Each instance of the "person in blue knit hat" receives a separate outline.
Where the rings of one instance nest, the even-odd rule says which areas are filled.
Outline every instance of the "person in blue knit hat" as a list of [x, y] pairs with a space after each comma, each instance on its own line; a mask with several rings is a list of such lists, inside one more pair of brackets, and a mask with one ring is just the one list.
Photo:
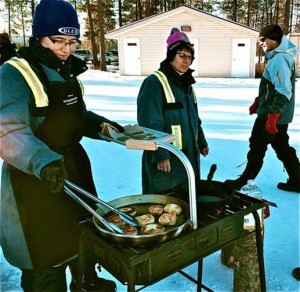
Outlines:
[[296, 80], [295, 61], [294, 59], [297, 55], [297, 48], [284, 34], [280, 26], [276, 24], [271, 24], [262, 28], [259, 35], [259, 40], [260, 46], [265, 53], [267, 63], [260, 82], [258, 95], [254, 100], [253, 104], [249, 108], [249, 115], [257, 114], [249, 140], [249, 150], [247, 154], [247, 164], [245, 169], [241, 175], [236, 179], [229, 179], [224, 182], [236, 189], [239, 190], [245, 185], [249, 179], [255, 179], [258, 175], [263, 166], [264, 158], [269, 144], [275, 150], [277, 157], [282, 163], [289, 177], [287, 182], [278, 182], [277, 188], [284, 191], [300, 193], [300, 165], [296, 150], [289, 143], [288, 128], [294, 117], [295, 105], [295, 84]]
[[[74, 222], [79, 218], [90, 216], [84, 208], [64, 192], [64, 183], [66, 178], [97, 197], [89, 159], [80, 142], [83, 136], [99, 140], [99, 133], [106, 133], [110, 127], [117, 131], [123, 131], [123, 127], [115, 122], [87, 110], [83, 98], [83, 88], [77, 76], [88, 69], [84, 61], [71, 55], [79, 43], [80, 27], [76, 11], [70, 3], [60, 0], [42, 0], [37, 6], [33, 17], [32, 32], [28, 47], [20, 47], [17, 56], [2, 64], [0, 71], [0, 118], [0, 156], [4, 160], [1, 181], [1, 244], [4, 255], [8, 262], [22, 270], [21, 285], [24, 291], [67, 291], [66, 269], [69, 265], [73, 277], [70, 286], [71, 291], [76, 291], [76, 261], [79, 239], [79, 229]], [[83, 282], [84, 291], [116, 291], [115, 282], [97, 277], [95, 269], [97, 263], [91, 256], [87, 256]]]

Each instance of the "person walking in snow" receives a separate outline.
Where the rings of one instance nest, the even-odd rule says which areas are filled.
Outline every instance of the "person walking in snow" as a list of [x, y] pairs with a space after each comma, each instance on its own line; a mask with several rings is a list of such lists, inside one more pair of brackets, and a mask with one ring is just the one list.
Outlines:
[[250, 149], [247, 155], [248, 162], [244, 171], [238, 179], [234, 180], [226, 180], [225, 182], [238, 190], [247, 183], [248, 179], [255, 179], [259, 173], [263, 165], [263, 160], [269, 143], [277, 154], [278, 159], [282, 161], [289, 177], [286, 183], [281, 182], [276, 186], [281, 190], [293, 192], [300, 192], [300, 164], [294, 148], [289, 145], [288, 124], [292, 122], [294, 114], [295, 100], [295, 63], [294, 58], [297, 54], [297, 49], [295, 45], [290, 42], [284, 34], [280, 26], [273, 24], [265, 27], [261, 29], [259, 36], [260, 45], [264, 52], [267, 59], [267, 64], [262, 76], [259, 87], [259, 93], [250, 107], [249, 111], [251, 115], [257, 113], [257, 118], [255, 121], [249, 141], [250, 143]]
[[[79, 230], [75, 223], [78, 218], [89, 215], [81, 205], [64, 193], [64, 182], [66, 178], [96, 196], [96, 192], [89, 159], [80, 142], [83, 136], [95, 139], [99, 138], [98, 133], [106, 132], [109, 126], [118, 131], [122, 131], [123, 127], [86, 109], [83, 97], [83, 88], [77, 76], [88, 69], [85, 63], [71, 54], [79, 43], [80, 28], [76, 11], [70, 3], [62, 0], [42, 0], [37, 6], [33, 17], [32, 34], [28, 47], [21, 47], [18, 52], [18, 56], [7, 61], [0, 69], [0, 130], [0, 155], [4, 161], [2, 170], [1, 189], [1, 244], [5, 258], [12, 265], [21, 269], [21, 286], [24, 291], [67, 291], [66, 267], [70, 265], [72, 274], [71, 291], [76, 291], [76, 262], [71, 260], [78, 256]], [[86, 265], [83, 283], [84, 291], [115, 291], [116, 287], [115, 282], [97, 277], [93, 258]]]
[[[160, 65], [159, 69], [145, 79], [141, 86], [137, 100], [137, 114], [138, 124], [142, 126], [163, 132], [174, 134], [176, 137], [175, 145], [187, 156], [193, 167], [196, 179], [200, 179], [199, 158], [199, 153], [205, 156], [208, 155], [209, 149], [204, 134], [198, 114], [197, 100], [192, 85], [196, 82], [192, 75], [193, 70], [189, 68], [194, 59], [194, 49], [186, 34], [180, 31], [176, 28], [173, 28], [170, 35], [167, 39], [167, 54], [166, 58]], [[144, 151], [142, 158], [142, 190], [144, 194], [156, 193], [172, 189], [188, 181], [186, 171], [181, 161], [172, 153], [165, 149], [160, 148], [155, 151]]]

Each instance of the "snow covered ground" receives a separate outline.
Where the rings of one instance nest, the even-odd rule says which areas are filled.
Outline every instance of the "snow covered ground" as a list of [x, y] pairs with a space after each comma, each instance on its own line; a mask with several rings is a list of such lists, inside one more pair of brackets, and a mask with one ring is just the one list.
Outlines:
[[[244, 166], [236, 167], [245, 161], [248, 148], [248, 141], [255, 116], [248, 115], [248, 108], [257, 94], [259, 81], [255, 79], [225, 79], [197, 78], [197, 82], [194, 87], [197, 95], [200, 115], [203, 122], [203, 126], [210, 149], [210, 154], [205, 158], [201, 157], [201, 166], [202, 178], [206, 178], [210, 165], [216, 163], [218, 168], [213, 180], [222, 181], [235, 178], [243, 171]], [[276, 203], [279, 208], [271, 208], [271, 217], [265, 221], [265, 263], [267, 291], [300, 291], [299, 282], [292, 277], [291, 272], [294, 267], [300, 266], [299, 243], [299, 194], [280, 191], [276, 187], [278, 182], [286, 180], [287, 175], [271, 147], [267, 152], [263, 168], [256, 181], [263, 191], [265, 199]], [[120, 197], [141, 193], [141, 179], [140, 172], [141, 150], [128, 150], [118, 144], [86, 139], [82, 142], [90, 156], [97, 188], [100, 197], [107, 201]], [[90, 70], [81, 76], [85, 87], [85, 99], [88, 108], [108, 118], [124, 124], [136, 124], [136, 99], [143, 77], [123, 77], [115, 73], [102, 72]], [[233, 271], [220, 263], [220, 252], [216, 252], [204, 259], [203, 283], [215, 291], [233, 291]], [[144, 290], [146, 291], [196, 291], [195, 285], [179, 274], [175, 274]], [[19, 284], [20, 271], [9, 265], [1, 253], [1, 291], [21, 291]], [[296, 93], [297, 104], [295, 118], [289, 129], [291, 145], [295, 147], [299, 157], [300, 125], [300, 79], [298, 79]], [[196, 278], [196, 265], [194, 264], [184, 270]], [[126, 291], [127, 287], [117, 281], [118, 291]], [[100, 276], [114, 279], [108, 272], [103, 271]]]

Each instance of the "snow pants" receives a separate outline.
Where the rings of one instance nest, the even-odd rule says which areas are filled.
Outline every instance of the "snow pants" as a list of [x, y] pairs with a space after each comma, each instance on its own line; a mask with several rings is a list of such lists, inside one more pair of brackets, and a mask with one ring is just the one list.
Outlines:
[[243, 174], [247, 177], [255, 178], [257, 176], [263, 165], [263, 160], [269, 144], [271, 144], [272, 148], [274, 149], [279, 160], [282, 161], [285, 168], [291, 180], [295, 180], [299, 179], [300, 175], [300, 167], [299, 160], [296, 154], [296, 150], [289, 145], [289, 137], [287, 133], [288, 125], [283, 125], [277, 124], [278, 133], [274, 134], [268, 133], [265, 129], [266, 121], [264, 120], [256, 119], [252, 131], [251, 136], [249, 140], [250, 144], [250, 149], [247, 155], [248, 162], [245, 170]]

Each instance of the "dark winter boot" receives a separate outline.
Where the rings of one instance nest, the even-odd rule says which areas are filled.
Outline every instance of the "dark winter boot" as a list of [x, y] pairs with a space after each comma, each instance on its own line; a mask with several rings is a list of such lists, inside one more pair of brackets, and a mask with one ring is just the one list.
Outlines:
[[[81, 292], [90, 292], [94, 291], [101, 292], [113, 292], [117, 291], [116, 283], [113, 281], [98, 277], [94, 267], [90, 268], [92, 269], [86, 270], [84, 272], [84, 278]], [[73, 292], [78, 292], [76, 280], [77, 278], [77, 266], [73, 265], [71, 268], [72, 280], [70, 284], [70, 291]], [[97, 268], [100, 272], [101, 271], [101, 267], [97, 263]]]
[[298, 268], [294, 268], [292, 272], [292, 274], [296, 280], [297, 279], [299, 282], [300, 280], [300, 267], [296, 267]]
[[300, 193], [300, 165], [298, 157], [297, 158], [295, 149], [291, 148], [288, 154], [289, 155], [284, 156], [283, 160], [281, 156], [280, 158], [283, 163], [289, 178], [286, 183], [282, 183], [282, 182], [278, 183], [277, 187], [282, 190], [291, 192], [295, 192]]
[[251, 179], [249, 178], [248, 178], [243, 175], [241, 175], [238, 179], [234, 180], [226, 180], [224, 183], [230, 186], [234, 189], [238, 191], [245, 185], [247, 184], [248, 179]]
[[[92, 283], [88, 283], [84, 282], [83, 285], [81, 292], [95, 292], [93, 291], [102, 292], [113, 292], [117, 291], [115, 282], [110, 280], [107, 280], [102, 278], [98, 278]], [[74, 279], [73, 278], [70, 284], [70, 291], [73, 292], [78, 292], [77, 285]]]
[[278, 183], [277, 187], [282, 190], [291, 192], [295, 192], [300, 193], [300, 179], [295, 180], [291, 179], [288, 179], [286, 183], [281, 183], [283, 182]]

